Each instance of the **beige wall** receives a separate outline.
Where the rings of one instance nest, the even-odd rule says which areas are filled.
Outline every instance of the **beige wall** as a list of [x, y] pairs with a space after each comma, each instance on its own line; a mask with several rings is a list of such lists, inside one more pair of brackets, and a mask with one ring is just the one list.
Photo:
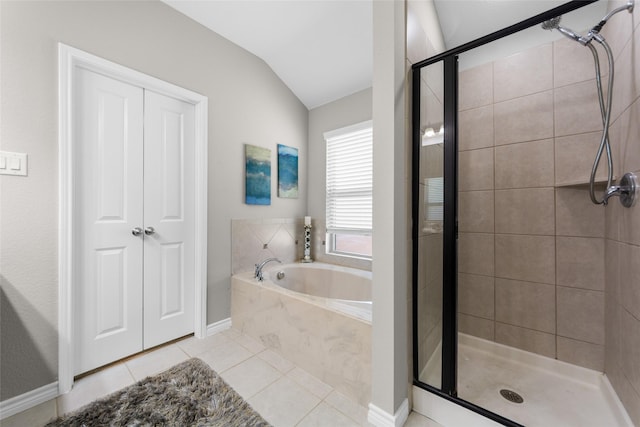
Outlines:
[[[633, 208], [623, 208], [614, 198], [605, 211], [606, 232], [605, 247], [606, 260], [605, 269], [606, 284], [605, 291], [605, 372], [634, 423], [640, 426], [640, 206], [637, 202]], [[602, 32], [612, 46], [616, 60], [613, 117], [614, 121], [611, 132], [611, 139], [617, 166], [616, 175], [620, 176], [626, 172], [640, 173], [640, 9], [637, 4], [632, 17], [626, 12], [615, 16]], [[609, 9], [625, 4], [620, 1], [610, 1]]]
[[[0, 5], [1, 71], [1, 149], [29, 154], [29, 177], [1, 177], [0, 267], [2, 315], [1, 400], [6, 399], [55, 381], [57, 377], [57, 306], [58, 294], [57, 271], [57, 173], [57, 43], [61, 42], [207, 96], [209, 100], [209, 147], [208, 324], [230, 316], [231, 218], [263, 218], [302, 217], [306, 212], [308, 111], [263, 61], [158, 1], [122, 1], [69, 2], [1, 1]], [[276, 195], [277, 175], [272, 176], [272, 206], [258, 207], [244, 205], [244, 143], [271, 148], [274, 172], [277, 143], [299, 148], [300, 161], [299, 199], [279, 199]]]

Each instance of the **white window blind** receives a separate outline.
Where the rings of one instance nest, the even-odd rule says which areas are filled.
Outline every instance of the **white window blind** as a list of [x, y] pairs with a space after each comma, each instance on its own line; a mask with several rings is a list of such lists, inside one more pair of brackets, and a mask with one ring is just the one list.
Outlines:
[[372, 228], [372, 181], [373, 177], [372, 126], [371, 120], [370, 121], [325, 133], [325, 138], [327, 146], [326, 171], [326, 217], [328, 233], [371, 234]]

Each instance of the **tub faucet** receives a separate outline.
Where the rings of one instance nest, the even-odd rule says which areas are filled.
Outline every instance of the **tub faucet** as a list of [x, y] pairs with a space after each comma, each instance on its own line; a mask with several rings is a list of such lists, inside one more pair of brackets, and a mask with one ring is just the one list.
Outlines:
[[270, 258], [266, 259], [260, 263], [259, 264], [255, 264], [255, 268], [254, 277], [258, 279], [258, 281], [263, 281], [263, 274], [262, 270], [265, 265], [269, 262], [273, 261], [277, 261], [279, 263], [283, 263], [279, 259], [274, 257], [275, 258]]

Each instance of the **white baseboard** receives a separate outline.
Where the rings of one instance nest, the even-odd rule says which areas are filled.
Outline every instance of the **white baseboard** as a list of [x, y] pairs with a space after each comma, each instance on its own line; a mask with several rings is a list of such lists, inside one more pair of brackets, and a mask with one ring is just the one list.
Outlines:
[[56, 382], [49, 384], [4, 401], [0, 402], [0, 420], [29, 409], [40, 404], [56, 398], [58, 395], [58, 382]]
[[228, 318], [221, 320], [208, 325], [207, 327], [206, 336], [210, 336], [231, 328], [232, 324], [231, 323], [231, 318]]
[[409, 412], [409, 408], [408, 399], [405, 399], [397, 410], [395, 414], [391, 414], [383, 410], [372, 403], [369, 404], [368, 418], [368, 422], [378, 427], [402, 427], [408, 418]]

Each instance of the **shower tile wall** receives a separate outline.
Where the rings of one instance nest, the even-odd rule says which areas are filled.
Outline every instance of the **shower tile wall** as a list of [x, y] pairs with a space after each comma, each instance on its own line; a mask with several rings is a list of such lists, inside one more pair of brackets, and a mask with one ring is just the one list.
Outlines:
[[[606, 237], [604, 250], [606, 259], [605, 272], [605, 372], [634, 423], [640, 427], [640, 204], [626, 210], [615, 199], [606, 209]], [[617, 173], [632, 172], [640, 175], [640, 8], [637, 3], [632, 18], [625, 12], [615, 16], [616, 22], [604, 28], [604, 35], [612, 46], [616, 60], [614, 98], [612, 113], [613, 126], [611, 132], [614, 154], [618, 160]], [[625, 4], [619, 0], [609, 4], [610, 9]]]
[[591, 53], [567, 39], [533, 48], [460, 73], [459, 150], [459, 331], [596, 370], [604, 370], [604, 309], [605, 305], [604, 248], [604, 208], [591, 204], [586, 186], [599, 136], [600, 119]]

